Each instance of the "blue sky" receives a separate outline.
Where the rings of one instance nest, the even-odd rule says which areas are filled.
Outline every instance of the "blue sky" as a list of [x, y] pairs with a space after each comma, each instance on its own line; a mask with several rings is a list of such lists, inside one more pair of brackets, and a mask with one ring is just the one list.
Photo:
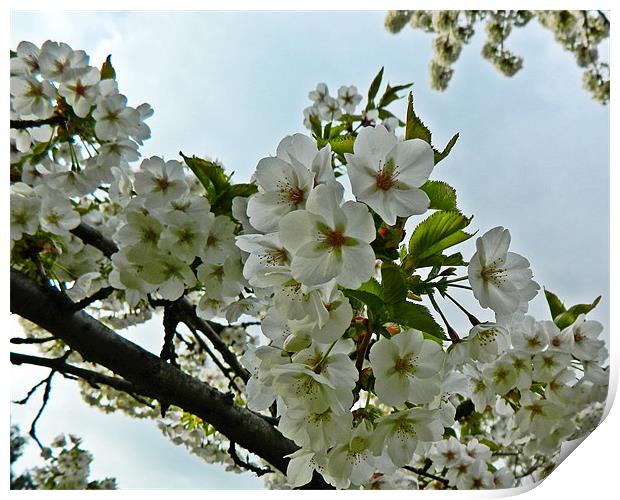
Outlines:
[[[383, 30], [384, 12], [361, 12], [29, 13], [11, 14], [11, 46], [24, 38], [39, 44], [48, 39], [64, 41], [91, 54], [91, 63], [98, 65], [112, 52], [120, 89], [134, 106], [146, 100], [156, 110], [149, 122], [153, 134], [142, 150], [143, 156], [160, 155], [175, 159], [179, 152], [219, 158], [240, 182], [248, 179], [260, 158], [273, 153], [281, 137], [302, 131], [302, 109], [310, 103], [306, 95], [320, 80], [327, 83], [333, 95], [340, 85], [356, 84], [363, 93], [380, 67], [385, 66], [385, 77], [392, 85], [412, 81], [417, 112], [431, 128], [436, 144], [443, 145], [457, 130], [461, 136], [450, 157], [434, 170], [432, 178], [445, 180], [457, 189], [461, 211], [474, 217], [472, 227], [482, 233], [499, 224], [511, 229], [513, 250], [529, 258], [537, 281], [556, 293], [570, 305], [604, 295], [600, 305], [591, 316], [605, 324], [608, 339], [609, 308], [609, 109], [593, 101], [581, 85], [581, 73], [571, 54], [563, 51], [536, 21], [513, 34], [507, 44], [525, 59], [524, 70], [508, 80], [479, 56], [484, 34], [480, 33], [463, 50], [448, 91], [441, 93], [430, 90], [426, 68], [431, 57], [431, 36], [408, 28], [394, 36]], [[41, 438], [48, 441], [63, 430], [83, 436], [85, 447], [94, 453], [93, 477], [116, 476], [123, 488], [227, 488], [258, 487], [263, 483], [246, 475], [236, 476], [204, 463], [166, 440], [153, 423], [135, 420], [119, 415], [105, 415], [85, 406], [71, 382], [58, 380], [51, 402], [39, 426]], [[19, 397], [46, 373], [34, 369], [12, 368], [12, 398]], [[126, 335], [155, 349], [161, 342], [159, 324], [153, 322]], [[26, 429], [37, 408], [14, 408], [14, 418]], [[541, 294], [531, 304], [530, 311], [540, 319], [547, 319], [547, 306]], [[457, 329], [466, 327], [456, 310], [445, 306]], [[31, 447], [21, 463], [35, 463], [37, 451]], [[472, 240], [461, 247], [466, 258], [475, 251]], [[391, 107], [403, 117], [406, 107], [402, 100]], [[491, 318], [481, 311], [481, 320]]]

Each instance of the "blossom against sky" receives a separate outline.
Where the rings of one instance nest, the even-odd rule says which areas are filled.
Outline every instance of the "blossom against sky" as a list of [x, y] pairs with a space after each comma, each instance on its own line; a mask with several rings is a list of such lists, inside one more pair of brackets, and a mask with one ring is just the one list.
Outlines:
[[[178, 159], [178, 151], [219, 158], [239, 182], [248, 180], [259, 159], [273, 154], [280, 139], [289, 133], [304, 132], [302, 110], [310, 104], [307, 95], [323, 80], [334, 96], [341, 85], [356, 85], [362, 94], [379, 68], [385, 66], [385, 77], [393, 84], [413, 81], [416, 108], [442, 145], [457, 131], [462, 135], [451, 156], [436, 169], [435, 176], [456, 187], [462, 211], [476, 216], [472, 224], [483, 233], [499, 224], [511, 229], [511, 248], [529, 259], [536, 281], [559, 295], [566, 303], [588, 302], [602, 293], [602, 302], [591, 317], [604, 323], [608, 336], [609, 254], [609, 109], [594, 102], [581, 86], [581, 75], [572, 57], [555, 44], [550, 33], [534, 24], [512, 35], [510, 42], [526, 61], [523, 71], [510, 80], [501, 76], [480, 57], [481, 36], [476, 36], [457, 63], [458, 69], [447, 92], [437, 93], [427, 87], [427, 65], [431, 55], [431, 38], [412, 30], [393, 36], [383, 29], [384, 12], [362, 12], [40, 13], [12, 13], [11, 46], [25, 39], [40, 44], [48, 39], [68, 42], [74, 49], [85, 49], [97, 66], [112, 52], [121, 90], [134, 106], [146, 100], [156, 110], [149, 122], [153, 136], [141, 151], [143, 156], [164, 155], [167, 160]], [[85, 407], [71, 382], [57, 380], [50, 407], [40, 423], [40, 436], [50, 440], [62, 431], [83, 435], [85, 446], [94, 453], [93, 476], [117, 476], [120, 487], [225, 487], [260, 486], [261, 481], [241, 482], [238, 477], [222, 472], [215, 475], [198, 459], [168, 442], [150, 422], [131, 421], [120, 415], [104, 415]], [[44, 376], [41, 371], [12, 368], [14, 397], [22, 397], [24, 390]], [[161, 340], [148, 324], [134, 334], [156, 349]], [[16, 420], [26, 429], [37, 408], [13, 409]], [[531, 311], [539, 318], [546, 318], [546, 304], [540, 295], [531, 305]], [[393, 112], [404, 116], [405, 102], [394, 103]], [[37, 459], [32, 448], [23, 461]], [[74, 417], [70, 423], [65, 419], [68, 410]], [[471, 240], [468, 255], [475, 251]]]

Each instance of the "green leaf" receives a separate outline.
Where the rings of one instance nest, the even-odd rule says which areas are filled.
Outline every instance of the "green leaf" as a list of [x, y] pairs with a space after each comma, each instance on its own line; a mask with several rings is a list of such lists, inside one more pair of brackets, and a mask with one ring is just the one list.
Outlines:
[[427, 194], [430, 200], [429, 208], [434, 209], [448, 211], [452, 211], [457, 209], [456, 200], [457, 202], [456, 190], [448, 184], [442, 181], [429, 180], [419, 188]]
[[442, 152], [440, 152], [433, 148], [434, 154], [434, 161], [436, 165], [445, 158], [449, 155], [452, 149], [456, 143], [459, 137], [459, 133], [456, 133], [451, 139], [446, 146]]
[[361, 309], [360, 304], [367, 306], [370, 313], [374, 316], [378, 316], [383, 312], [385, 305], [382, 299], [375, 294], [365, 291], [360, 290], [344, 289], [343, 294], [353, 302], [352, 305], [355, 309]]
[[430, 145], [432, 135], [429, 129], [415, 113], [413, 106], [413, 99], [411, 91], [408, 97], [407, 115], [405, 133], [405, 140], [408, 140], [418, 138], [424, 140]]
[[549, 291], [545, 289], [544, 291], [546, 299], [550, 310], [552, 320], [567, 310], [564, 305], [556, 295]]
[[337, 136], [342, 132], [347, 129], [347, 124], [343, 124], [339, 125], [330, 127], [328, 138], [331, 139], [335, 138]]
[[17, 52], [12, 50], [10, 50], [10, 58], [14, 58], [17, 57]]
[[316, 138], [321, 138], [322, 136], [322, 131], [321, 120], [314, 115], [310, 114], [309, 116], [309, 120], [311, 125], [311, 129]]
[[374, 99], [378, 92], [379, 88], [381, 84], [384, 68], [382, 67], [371, 83], [368, 93], [368, 102], [366, 110], [372, 109], [370, 104], [374, 105]]
[[445, 334], [441, 326], [435, 320], [431, 313], [425, 306], [408, 302], [402, 302], [391, 306], [392, 320], [401, 325], [419, 330], [428, 334], [438, 340], [445, 340]]
[[466, 217], [458, 211], [438, 211], [420, 223], [414, 231], [409, 241], [408, 267], [412, 266], [415, 268], [425, 267], [432, 264], [431, 257], [439, 255], [446, 249], [471, 238], [474, 235], [467, 233], [462, 230], [469, 225], [471, 218]]
[[195, 156], [189, 157], [180, 152], [187, 165], [205, 188], [209, 202], [214, 205], [218, 196], [227, 190], [230, 186], [229, 178], [225, 173], [223, 167], [211, 161], [199, 158]]
[[383, 291], [383, 297], [386, 304], [394, 304], [405, 301], [407, 294], [407, 287], [401, 270], [399, 266], [391, 262], [383, 262], [381, 269], [381, 284]]
[[554, 318], [554, 321], [558, 327], [558, 328], [563, 329], [571, 325], [576, 321], [577, 317], [581, 314], [587, 314], [597, 306], [602, 296], [598, 296], [591, 304], [580, 304], [573, 306], [566, 311], [562, 313], [558, 316]]
[[324, 139], [317, 139], [317, 146], [320, 150], [328, 143], [331, 145], [332, 151], [338, 154], [351, 153], [353, 152], [353, 147], [355, 139], [353, 135], [349, 134], [335, 137], [328, 140]]
[[367, 282], [363, 283], [358, 289], [358, 290], [367, 292], [371, 293], [375, 295], [383, 300], [383, 289], [380, 283], [374, 278], [370, 278]]
[[413, 82], [408, 84], [400, 85], [392, 87], [388, 84], [386, 90], [380, 100], [378, 107], [382, 108], [388, 105], [392, 102], [401, 98], [398, 94], [399, 91], [406, 89], [412, 86]]
[[217, 195], [215, 200], [212, 204], [211, 210], [217, 215], [225, 214], [232, 215], [232, 202], [234, 198], [239, 196], [244, 197], [248, 197], [257, 192], [257, 186], [254, 184], [236, 184], [228, 187], [221, 193]]
[[115, 80], [116, 76], [116, 73], [111, 61], [111, 55], [108, 55], [106, 59], [101, 68], [100, 73], [101, 74], [100, 79], [103, 80], [107, 79], [111, 79]]

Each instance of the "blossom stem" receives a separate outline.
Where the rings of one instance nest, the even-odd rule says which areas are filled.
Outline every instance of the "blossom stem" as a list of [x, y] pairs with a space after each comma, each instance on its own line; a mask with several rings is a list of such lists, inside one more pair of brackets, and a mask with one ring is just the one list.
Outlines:
[[450, 286], [463, 289], [472, 290], [472, 288], [468, 286], [455, 284], [448, 284], [448, 286]]
[[319, 373], [321, 365], [323, 364], [329, 355], [334, 346], [337, 342], [340, 339], [336, 339], [329, 347], [327, 350], [315, 367], [315, 372]]
[[455, 283], [461, 281], [463, 281], [469, 279], [469, 276], [465, 276], [457, 278], [451, 280], [447, 280], [446, 283], [451, 284], [451, 283]]
[[446, 326], [447, 331], [451, 341], [454, 343], [460, 342], [460, 338], [456, 332], [450, 325], [445, 316], [439, 307], [432, 293], [429, 293], [428, 296], [432, 304], [434, 309], [438, 312]]
[[480, 321], [472, 314], [464, 308], [461, 304], [448, 294], [449, 293], [444, 292], [444, 295], [450, 300], [467, 316], [469, 320], [473, 327], [474, 326], [480, 324]]
[[368, 327], [368, 320], [364, 319], [365, 329], [360, 332], [362, 339], [357, 353], [356, 366], [357, 370], [361, 373], [363, 367], [363, 363], [366, 356], [372, 333]]

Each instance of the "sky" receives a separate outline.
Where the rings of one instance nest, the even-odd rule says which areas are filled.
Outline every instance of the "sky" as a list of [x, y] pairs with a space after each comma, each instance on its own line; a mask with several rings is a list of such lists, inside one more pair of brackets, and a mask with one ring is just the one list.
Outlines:
[[[512, 236], [511, 250], [528, 257], [536, 280], [569, 304], [589, 303], [600, 294], [603, 300], [589, 317], [602, 321], [609, 336], [609, 109], [592, 100], [581, 84], [581, 73], [572, 56], [553, 41], [552, 34], [534, 22], [512, 34], [507, 45], [524, 59], [524, 69], [513, 78], [505, 78], [480, 56], [484, 33], [477, 33], [454, 66], [455, 72], [447, 92], [436, 92], [429, 88], [427, 67], [432, 55], [432, 36], [406, 27], [398, 36], [384, 31], [382, 12], [180, 12], [176, 13], [114, 12], [67, 13], [13, 12], [11, 16], [11, 47], [23, 39], [39, 44], [48, 39], [67, 42], [75, 49], [85, 49], [97, 67], [111, 53], [120, 89], [134, 106], [147, 101], [156, 111], [148, 122], [153, 134], [141, 150], [143, 157], [159, 155], [172, 160], [180, 152], [219, 159], [240, 183], [248, 180], [260, 158], [274, 154], [278, 142], [289, 133], [303, 132], [302, 109], [311, 104], [306, 95], [320, 82], [326, 82], [333, 96], [340, 85], [356, 85], [363, 95], [377, 71], [384, 66], [384, 78], [393, 85], [412, 81], [416, 110], [432, 131], [435, 144], [443, 146], [456, 131], [461, 135], [450, 156], [434, 169], [431, 178], [444, 180], [456, 188], [460, 210], [474, 218], [470, 227], [483, 233], [498, 225], [509, 228]], [[209, 465], [169, 442], [152, 423], [117, 415], [105, 415], [84, 405], [73, 382], [57, 379], [50, 403], [39, 424], [39, 435], [45, 442], [62, 432], [77, 433], [94, 456], [91, 478], [115, 476], [122, 488], [260, 488], [263, 482], [245, 474], [237, 476]], [[20, 399], [32, 384], [47, 375], [43, 369], [11, 368], [11, 399]], [[161, 326], [155, 320], [122, 334], [156, 351], [161, 340]], [[13, 420], [27, 429], [39, 403], [12, 409]], [[530, 312], [539, 319], [550, 319], [542, 292], [530, 305]], [[466, 328], [465, 319], [447, 305], [446, 311], [457, 330]], [[37, 463], [37, 450], [31, 445], [17, 468]], [[467, 260], [475, 250], [473, 239], [459, 247]], [[392, 104], [393, 113], [405, 117], [405, 101]], [[492, 319], [488, 312], [479, 312], [480, 320]]]

